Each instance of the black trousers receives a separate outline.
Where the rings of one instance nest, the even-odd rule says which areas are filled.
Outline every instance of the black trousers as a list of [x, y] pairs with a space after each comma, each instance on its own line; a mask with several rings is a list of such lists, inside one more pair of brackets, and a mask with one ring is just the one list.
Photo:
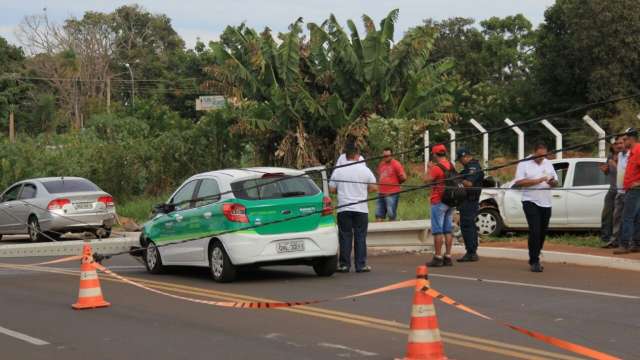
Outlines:
[[606, 243], [612, 240], [613, 231], [614, 227], [614, 217], [615, 201], [617, 194], [618, 194], [616, 190], [609, 190], [606, 195], [604, 200], [604, 204], [601, 216], [601, 240]]
[[543, 247], [551, 215], [551, 208], [541, 207], [530, 201], [522, 201], [523, 208], [529, 228], [528, 244], [529, 254], [529, 264], [539, 263], [539, 256]]
[[460, 226], [467, 254], [476, 254], [478, 246], [478, 231], [475, 222], [479, 209], [479, 204], [477, 200], [465, 200], [459, 208], [460, 216]]

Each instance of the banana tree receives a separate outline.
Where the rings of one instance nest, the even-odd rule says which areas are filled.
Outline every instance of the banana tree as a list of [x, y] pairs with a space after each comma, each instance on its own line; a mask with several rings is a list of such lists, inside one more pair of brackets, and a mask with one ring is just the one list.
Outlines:
[[244, 25], [226, 28], [219, 41], [210, 43], [216, 59], [207, 69], [213, 80], [207, 85], [220, 90], [226, 95], [237, 99], [239, 115], [237, 128], [256, 140], [254, 144], [260, 151], [262, 162], [278, 162], [299, 167], [333, 161], [344, 136], [350, 133], [367, 134], [367, 119], [374, 114], [389, 118], [435, 120], [449, 109], [452, 81], [447, 77], [452, 65], [449, 61], [429, 62], [429, 56], [436, 34], [421, 28], [412, 29], [396, 44], [392, 41], [399, 10], [393, 10], [376, 26], [372, 19], [363, 15], [366, 36], [362, 39], [353, 21], [347, 21], [348, 33], [332, 15], [321, 24], [308, 23], [309, 38], [302, 31], [302, 19], [297, 19], [286, 33], [279, 33], [277, 43], [268, 28], [260, 34]]

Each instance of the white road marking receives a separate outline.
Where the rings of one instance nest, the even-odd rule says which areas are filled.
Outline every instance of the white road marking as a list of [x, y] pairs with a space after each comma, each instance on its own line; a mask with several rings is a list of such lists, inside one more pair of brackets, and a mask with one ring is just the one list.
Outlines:
[[2, 327], [0, 327], [0, 333], [4, 334], [17, 339], [30, 343], [37, 346], [49, 345], [49, 343], [43, 340], [36, 338], [30, 336], [19, 332], [15, 331]]
[[327, 343], [318, 343], [317, 345], [321, 347], [331, 348], [336, 349], [349, 351], [363, 356], [377, 356], [380, 355], [376, 353], [363, 350], [351, 348], [343, 345]]
[[507, 285], [536, 288], [568, 292], [569, 292], [611, 297], [629, 299], [640, 300], [640, 296], [631, 295], [616, 293], [597, 291], [579, 289], [546, 285], [525, 283], [521, 282], [516, 282], [497, 280], [476, 278], [452, 275], [436, 274], [430, 273], [429, 277], [437, 277], [461, 280]]

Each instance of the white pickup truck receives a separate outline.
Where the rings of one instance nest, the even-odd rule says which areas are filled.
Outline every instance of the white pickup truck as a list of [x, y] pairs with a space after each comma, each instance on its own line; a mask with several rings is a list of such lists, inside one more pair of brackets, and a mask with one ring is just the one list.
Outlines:
[[[607, 177], [598, 167], [607, 160], [600, 158], [572, 158], [551, 161], [559, 177], [560, 186], [552, 190], [552, 213], [549, 230], [598, 230], [601, 225], [601, 213], [605, 196], [609, 185]], [[480, 235], [491, 236], [496, 236], [506, 231], [528, 230], [528, 228], [521, 201], [521, 191], [512, 189], [513, 180], [499, 187], [483, 189], [480, 198], [480, 209], [476, 222]]]

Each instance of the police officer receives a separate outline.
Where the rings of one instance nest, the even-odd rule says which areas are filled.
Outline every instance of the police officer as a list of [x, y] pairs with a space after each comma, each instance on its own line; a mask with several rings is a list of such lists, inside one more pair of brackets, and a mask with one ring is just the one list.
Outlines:
[[461, 206], [459, 206], [460, 220], [460, 225], [467, 253], [456, 261], [460, 262], [474, 262], [480, 260], [476, 252], [478, 247], [478, 232], [475, 224], [475, 220], [479, 210], [479, 201], [482, 185], [484, 178], [484, 173], [479, 162], [473, 158], [467, 149], [461, 148], [457, 150], [457, 160], [465, 167], [460, 173], [463, 178], [463, 184], [467, 189], [466, 191], [467, 197]]

